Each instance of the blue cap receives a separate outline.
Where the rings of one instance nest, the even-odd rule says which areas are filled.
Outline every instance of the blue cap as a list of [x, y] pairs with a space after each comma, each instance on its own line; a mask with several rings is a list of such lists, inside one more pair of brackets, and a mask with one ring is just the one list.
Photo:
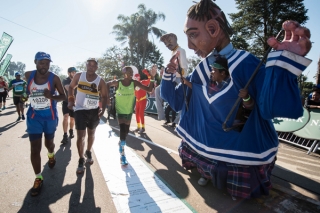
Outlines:
[[16, 72], [15, 75], [16, 76], [21, 76], [21, 73], [20, 72]]
[[48, 54], [44, 52], [37, 52], [35, 56], [35, 60], [41, 60], [46, 59], [51, 61], [52, 62], [50, 54]]

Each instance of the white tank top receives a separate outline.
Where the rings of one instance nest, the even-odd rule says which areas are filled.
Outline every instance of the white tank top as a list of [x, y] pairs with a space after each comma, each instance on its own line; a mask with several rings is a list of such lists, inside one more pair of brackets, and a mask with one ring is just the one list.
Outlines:
[[49, 109], [51, 105], [51, 101], [47, 98], [44, 95], [44, 89], [49, 89], [48, 82], [44, 84], [40, 85], [37, 85], [33, 80], [32, 82], [29, 88], [30, 88], [30, 95], [29, 97], [30, 103], [33, 109], [38, 110], [42, 110]]
[[101, 77], [99, 76], [93, 81], [92, 82], [88, 82], [86, 78], [86, 73], [88, 72], [82, 72], [80, 76], [78, 84], [76, 98], [74, 111], [81, 110], [86, 110], [95, 109], [99, 107], [99, 93], [98, 89]]

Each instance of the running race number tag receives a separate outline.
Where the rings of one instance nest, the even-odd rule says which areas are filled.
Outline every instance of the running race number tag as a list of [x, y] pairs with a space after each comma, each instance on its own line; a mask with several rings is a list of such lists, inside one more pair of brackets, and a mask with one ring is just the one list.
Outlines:
[[23, 90], [23, 85], [21, 84], [17, 85], [15, 87], [15, 92], [22, 92]]
[[51, 104], [50, 100], [44, 96], [43, 92], [34, 92], [30, 95], [29, 99], [31, 103], [31, 105], [35, 110], [39, 109], [43, 110], [44, 109], [50, 108]]
[[86, 97], [85, 97], [83, 106], [88, 109], [95, 109], [99, 107], [99, 96], [91, 95], [86, 94]]
[[0, 92], [4, 92], [5, 91], [4, 88], [0, 88]]

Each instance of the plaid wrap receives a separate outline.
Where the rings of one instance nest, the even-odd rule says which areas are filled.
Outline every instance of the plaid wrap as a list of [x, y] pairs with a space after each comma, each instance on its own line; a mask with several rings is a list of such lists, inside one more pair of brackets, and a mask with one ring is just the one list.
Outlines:
[[211, 180], [214, 186], [219, 189], [227, 188], [228, 191], [232, 196], [245, 198], [258, 197], [262, 195], [269, 195], [269, 189], [272, 187], [270, 179], [271, 173], [275, 163], [276, 158], [272, 163], [264, 165], [253, 166], [243, 165], [228, 163], [207, 158], [199, 154], [190, 147], [186, 142], [182, 141], [179, 150], [179, 154], [182, 160], [182, 165], [187, 171], [193, 168], [197, 168], [201, 176]]

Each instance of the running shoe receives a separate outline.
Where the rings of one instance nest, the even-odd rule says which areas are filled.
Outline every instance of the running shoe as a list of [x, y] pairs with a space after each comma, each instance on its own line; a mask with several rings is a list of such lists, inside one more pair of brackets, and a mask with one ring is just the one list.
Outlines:
[[36, 195], [40, 194], [43, 183], [43, 180], [39, 178], [36, 178], [34, 182], [33, 188], [31, 190], [31, 196], [38, 196]]
[[51, 170], [55, 165], [56, 161], [55, 156], [51, 157], [52, 158], [48, 157], [49, 158], [48, 162], [48, 165]]
[[23, 114], [22, 116], [22, 120], [25, 120], [25, 116]]
[[71, 128], [69, 131], [69, 138], [74, 138], [73, 130]]
[[3, 105], [2, 110], [5, 110], [7, 108], [4, 106]]
[[141, 134], [145, 132], [145, 128], [140, 128], [142, 129], [138, 132]]
[[137, 127], [134, 131], [135, 132], [139, 132], [140, 130], [141, 129]]
[[64, 133], [63, 138], [61, 142], [62, 144], [66, 144], [68, 141], [68, 137], [66, 133], [65, 135]]
[[203, 186], [204, 186], [208, 183], [209, 179], [202, 177], [198, 180], [198, 185]]
[[76, 173], [79, 174], [83, 174], [85, 169], [85, 168], [84, 164], [85, 160], [84, 158], [80, 158], [79, 161], [78, 167]]
[[86, 151], [84, 156], [88, 159], [85, 161], [92, 165], [94, 161], [92, 158], [92, 154], [91, 151], [87, 151], [89, 150]]
[[2, 112], [2, 108], [0, 108], [0, 112]]
[[20, 115], [16, 121], [20, 121], [21, 119]]
[[123, 155], [120, 157], [120, 161], [121, 165], [128, 165], [128, 163], [126, 159], [126, 157], [127, 156]]

